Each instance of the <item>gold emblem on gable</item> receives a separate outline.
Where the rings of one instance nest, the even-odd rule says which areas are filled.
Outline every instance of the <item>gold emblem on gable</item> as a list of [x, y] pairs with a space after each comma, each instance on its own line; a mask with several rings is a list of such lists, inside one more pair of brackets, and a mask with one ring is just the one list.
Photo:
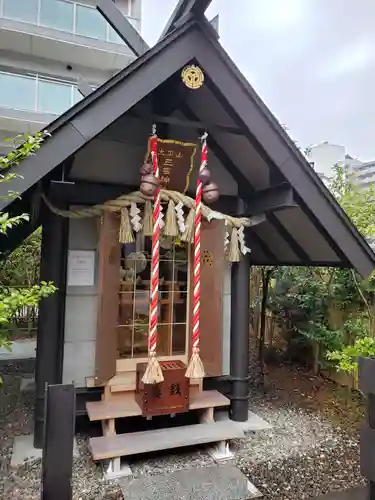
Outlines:
[[194, 65], [190, 65], [183, 68], [181, 76], [182, 80], [187, 87], [191, 89], [197, 89], [203, 86], [204, 80], [204, 75], [202, 70], [198, 66]]

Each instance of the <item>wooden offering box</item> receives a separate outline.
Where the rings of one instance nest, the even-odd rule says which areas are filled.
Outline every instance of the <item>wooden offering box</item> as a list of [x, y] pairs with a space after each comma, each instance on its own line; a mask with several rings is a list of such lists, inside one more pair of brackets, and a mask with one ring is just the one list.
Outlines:
[[163, 372], [164, 380], [161, 384], [143, 384], [142, 378], [148, 364], [141, 363], [137, 365], [136, 400], [142, 411], [142, 416], [149, 416], [162, 415], [186, 412], [189, 408], [189, 380], [185, 377], [186, 365], [180, 361], [164, 361], [159, 363]]

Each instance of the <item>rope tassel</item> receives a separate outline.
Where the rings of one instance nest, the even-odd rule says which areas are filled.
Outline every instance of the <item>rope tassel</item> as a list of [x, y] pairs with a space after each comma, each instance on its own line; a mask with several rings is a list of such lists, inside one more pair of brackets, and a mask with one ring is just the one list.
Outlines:
[[144, 374], [142, 380], [143, 384], [150, 384], [154, 385], [164, 381], [164, 377], [160, 365], [156, 357], [155, 351], [149, 355], [148, 363]]
[[181, 240], [185, 242], [191, 243], [193, 241], [194, 233], [195, 208], [191, 208], [191, 209], [185, 221], [185, 230], [181, 237]]
[[122, 208], [120, 213], [121, 219], [120, 218], [119, 238], [119, 242], [123, 244], [131, 243], [134, 242], [134, 238], [132, 230], [131, 222], [130, 221], [128, 209], [125, 207], [123, 208]]
[[153, 232], [153, 213], [152, 206], [151, 202], [147, 200], [145, 203], [144, 210], [143, 221], [142, 226], [143, 224], [143, 235], [146, 236], [152, 236]]
[[232, 229], [230, 244], [229, 253], [229, 261], [232, 262], [239, 262], [240, 260], [240, 253], [239, 246], [238, 231], [234, 226]]
[[[198, 176], [196, 188], [195, 205], [194, 247], [194, 282], [193, 305], [193, 324], [192, 343], [193, 351], [185, 376], [191, 379], [196, 378], [203, 378], [205, 374], [203, 364], [199, 355], [200, 329], [200, 288], [201, 244], [201, 229], [202, 207], [202, 190], [203, 186], [199, 176]], [[201, 137], [202, 143], [200, 173], [207, 165], [207, 132]]]
[[[157, 333], [158, 312], [159, 290], [159, 269], [160, 247], [160, 230], [161, 222], [160, 218], [161, 208], [161, 199], [160, 188], [158, 184], [154, 197], [153, 218], [152, 251], [151, 264], [151, 280], [149, 326], [148, 349], [148, 364], [142, 379], [143, 384], [156, 384], [164, 381], [164, 377], [160, 365], [156, 357]], [[153, 126], [153, 134], [151, 140], [151, 153], [153, 165], [153, 174], [159, 182], [159, 171], [157, 155], [157, 139], [155, 126]]]
[[188, 366], [186, 371], [185, 376], [190, 379], [199, 379], [204, 377], [205, 376], [205, 372], [203, 364], [199, 355], [199, 348], [195, 348], [197, 349], [193, 349], [193, 352]]
[[171, 199], [168, 204], [166, 215], [164, 231], [164, 235], [167, 236], [176, 238], [175, 237], [179, 236], [179, 232], [178, 228], [174, 202]]

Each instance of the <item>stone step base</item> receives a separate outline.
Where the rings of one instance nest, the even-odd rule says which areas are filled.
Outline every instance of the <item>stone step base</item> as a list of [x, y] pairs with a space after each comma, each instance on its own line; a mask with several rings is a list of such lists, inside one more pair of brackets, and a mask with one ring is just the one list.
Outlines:
[[127, 500], [175, 500], [179, 498], [186, 500], [247, 500], [263, 496], [255, 486], [251, 484], [245, 476], [236, 467], [224, 465], [199, 468], [191, 468], [174, 472], [166, 475], [146, 476], [139, 479], [126, 479], [121, 482], [124, 496]]
[[109, 435], [101, 437], [95, 437], [90, 439], [90, 447], [94, 460], [102, 460], [123, 457], [158, 451], [210, 443], [221, 442], [237, 438], [244, 438], [244, 433], [235, 422], [228, 420], [226, 421], [191, 425], [133, 433]]

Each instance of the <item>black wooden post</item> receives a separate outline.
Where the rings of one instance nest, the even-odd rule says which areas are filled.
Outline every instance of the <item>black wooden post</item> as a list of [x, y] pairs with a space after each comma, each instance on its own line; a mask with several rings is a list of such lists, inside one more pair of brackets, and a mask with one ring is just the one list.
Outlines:
[[36, 364], [36, 372], [35, 376], [36, 384], [35, 420], [34, 429], [34, 447], [43, 448], [43, 433], [45, 402], [45, 384], [59, 384], [62, 380], [62, 372], [64, 341], [64, 320], [66, 285], [66, 272], [68, 241], [68, 219], [54, 214], [44, 205], [41, 212], [42, 224], [41, 274], [41, 281], [53, 281], [58, 290], [57, 292], [41, 302], [39, 310], [39, 315], [37, 337]]
[[42, 500], [72, 500], [72, 475], [74, 444], [75, 426], [75, 389], [73, 385], [52, 385], [47, 387], [46, 396], [44, 437], [42, 469]]
[[361, 472], [368, 481], [368, 500], [375, 500], [375, 358], [360, 358], [359, 363], [359, 388], [367, 397], [367, 421], [362, 427], [360, 440], [360, 458]]
[[[248, 419], [249, 387], [248, 377], [249, 359], [249, 330], [250, 272], [251, 268], [248, 256], [242, 256], [240, 262], [232, 264], [231, 285], [231, 319], [230, 352], [230, 377], [232, 385], [231, 392], [231, 404], [230, 411], [232, 420], [243, 422]], [[245, 210], [240, 199], [238, 209], [239, 213], [244, 213]]]

